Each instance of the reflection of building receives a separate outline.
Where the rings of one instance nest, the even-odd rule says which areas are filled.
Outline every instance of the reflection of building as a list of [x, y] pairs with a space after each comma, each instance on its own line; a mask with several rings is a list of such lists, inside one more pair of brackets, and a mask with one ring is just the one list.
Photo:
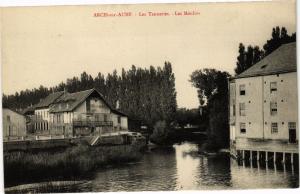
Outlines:
[[[283, 45], [256, 64], [251, 67], [234, 78], [230, 83], [230, 133], [231, 147], [241, 151], [245, 150], [250, 152], [251, 157], [254, 150], [257, 156], [258, 151], [266, 151], [266, 157], [269, 152], [275, 153], [273, 157], [276, 161], [276, 152], [285, 153], [298, 153], [298, 120], [297, 84], [296, 61], [296, 43], [292, 43]], [[285, 154], [282, 155], [284, 160]]]
[[20, 113], [17, 112], [7, 108], [3, 108], [2, 114], [3, 126], [3, 136], [4, 138], [15, 137], [19, 137], [26, 136], [26, 117]]
[[101, 94], [94, 89], [91, 89], [74, 93], [58, 92], [51, 94], [43, 100], [36, 106], [34, 124], [35, 122], [35, 128], [41, 132], [45, 132], [51, 134], [80, 135], [88, 135], [94, 133], [101, 133], [124, 130], [128, 130], [127, 116], [119, 111], [112, 108], [104, 99]]

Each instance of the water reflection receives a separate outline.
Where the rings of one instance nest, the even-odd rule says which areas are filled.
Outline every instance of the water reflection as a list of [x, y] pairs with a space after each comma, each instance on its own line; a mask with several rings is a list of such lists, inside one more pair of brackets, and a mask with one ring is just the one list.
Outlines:
[[174, 190], [176, 185], [176, 167], [175, 148], [170, 148], [168, 149], [159, 149], [154, 151], [150, 153], [146, 153], [141, 162], [128, 164], [103, 170], [97, 172], [97, 174], [91, 185], [93, 191], [138, 191], [149, 190], [149, 188], [152, 190]]
[[271, 163], [261, 163], [245, 161], [238, 162], [232, 159], [227, 155], [206, 156], [198, 154], [198, 144], [184, 143], [179, 145], [174, 145], [173, 148], [161, 148], [153, 150], [145, 154], [143, 158], [140, 162], [111, 167], [97, 171], [96, 174], [89, 183], [69, 191], [76, 192], [83, 191], [88, 192], [93, 191], [97, 192], [104, 191], [143, 191], [182, 190], [225, 189], [269, 188], [293, 188], [299, 186], [298, 167], [294, 167], [281, 164], [275, 165]]

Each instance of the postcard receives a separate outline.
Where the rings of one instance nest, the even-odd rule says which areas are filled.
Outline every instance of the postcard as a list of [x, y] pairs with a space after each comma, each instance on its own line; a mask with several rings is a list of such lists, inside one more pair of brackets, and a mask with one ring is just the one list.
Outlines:
[[73, 5], [1, 7], [1, 14], [2, 120], [4, 187], [5, 193], [44, 193], [144, 191], [184, 191], [299, 188], [299, 138], [296, 39], [296, 0], [287, 1], [192, 3]]

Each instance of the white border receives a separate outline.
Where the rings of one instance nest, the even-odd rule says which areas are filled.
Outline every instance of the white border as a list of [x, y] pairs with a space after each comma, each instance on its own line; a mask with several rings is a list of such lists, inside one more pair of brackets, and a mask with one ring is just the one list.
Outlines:
[[250, 2], [257, 1], [255, 2], [262, 1], [273, 1], [271, 0], [139, 0], [141, 1], [133, 0], [1, 0], [0, 2], [0, 6], [31, 6], [52, 5], [83, 5], [104, 4], [140, 4], [161, 3], [184, 3], [203, 2]]

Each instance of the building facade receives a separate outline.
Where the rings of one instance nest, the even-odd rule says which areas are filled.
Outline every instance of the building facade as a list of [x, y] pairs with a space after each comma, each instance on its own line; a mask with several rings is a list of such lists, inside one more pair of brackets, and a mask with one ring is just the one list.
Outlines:
[[50, 115], [49, 110], [51, 105], [60, 97], [65, 93], [62, 91], [60, 92], [56, 92], [52, 93], [45, 98], [41, 100], [38, 104], [34, 105], [34, 116], [31, 116], [32, 122], [31, 122], [33, 127], [35, 131], [38, 131], [42, 133], [44, 131], [48, 131], [49, 129]]
[[3, 135], [4, 139], [15, 138], [23, 137], [26, 136], [26, 117], [20, 113], [17, 112], [13, 110], [7, 108], [3, 108], [2, 111], [3, 130]]
[[119, 111], [114, 109], [107, 103], [99, 92], [94, 89], [87, 90], [73, 93], [64, 92], [56, 93], [55, 98], [52, 94], [45, 98], [46, 102], [41, 101], [42, 106], [37, 105], [35, 110], [36, 124], [37, 129], [41, 129], [44, 133], [53, 134], [63, 134], [68, 136], [87, 135], [128, 130], [128, 125], [127, 116]]
[[298, 141], [299, 137], [298, 120], [297, 80], [296, 57], [296, 43], [290, 43], [282, 46], [267, 56], [259, 62], [240, 74], [230, 81], [230, 120], [230, 139], [231, 151], [238, 155], [241, 150], [244, 156], [244, 151], [249, 151], [252, 158], [253, 151], [258, 159], [260, 152], [264, 152], [267, 161], [269, 152], [273, 154], [272, 158], [276, 161], [276, 153], [280, 153], [281, 157], [285, 158], [285, 154], [289, 154], [289, 158], [294, 154], [298, 153]]

